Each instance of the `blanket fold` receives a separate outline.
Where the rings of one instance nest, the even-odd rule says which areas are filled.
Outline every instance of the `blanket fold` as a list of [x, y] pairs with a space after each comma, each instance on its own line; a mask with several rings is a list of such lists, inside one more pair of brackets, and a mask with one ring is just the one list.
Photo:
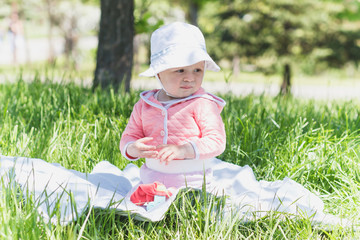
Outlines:
[[[164, 218], [165, 214], [181, 189], [177, 189], [170, 192], [157, 187], [161, 185], [145, 186], [138, 188], [141, 183], [140, 176], [140, 170], [135, 164], [129, 164], [122, 170], [106, 161], [99, 162], [89, 174], [67, 169], [56, 163], [49, 163], [41, 159], [3, 156], [0, 155], [0, 176], [5, 187], [10, 187], [14, 182], [20, 186], [24, 195], [29, 192], [37, 205], [37, 209], [44, 219], [54, 223], [66, 224], [75, 220], [90, 206], [104, 209], [111, 208], [125, 215], [131, 214], [136, 219], [148, 221], [159, 221]], [[242, 167], [216, 159], [213, 166], [213, 179], [211, 185], [206, 187], [206, 191], [217, 196], [227, 195], [227, 211], [240, 213], [246, 216], [262, 216], [270, 211], [277, 211], [289, 213], [296, 215], [300, 214], [311, 217], [313, 223], [340, 224], [344, 221], [332, 215], [324, 214], [324, 205], [320, 198], [289, 178], [273, 182], [257, 181], [250, 166]], [[154, 195], [169, 196], [165, 201], [147, 210], [136, 203], [152, 200]], [[139, 188], [139, 192], [134, 191]]]

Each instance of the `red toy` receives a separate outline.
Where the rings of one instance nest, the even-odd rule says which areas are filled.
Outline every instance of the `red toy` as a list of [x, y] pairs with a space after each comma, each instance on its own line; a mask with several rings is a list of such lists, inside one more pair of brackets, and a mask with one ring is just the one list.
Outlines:
[[134, 191], [130, 197], [130, 200], [137, 205], [143, 206], [146, 203], [153, 202], [154, 200], [154, 195], [161, 196], [169, 197], [173, 194], [161, 183], [159, 182], [155, 182], [151, 184], [140, 184], [136, 190]]

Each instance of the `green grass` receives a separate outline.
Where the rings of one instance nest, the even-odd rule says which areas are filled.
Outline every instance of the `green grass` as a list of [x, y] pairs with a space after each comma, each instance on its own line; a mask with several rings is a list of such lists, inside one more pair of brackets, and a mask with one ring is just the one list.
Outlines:
[[[328, 213], [347, 218], [357, 225], [360, 219], [360, 103], [355, 101], [338, 101], [328, 102], [259, 96], [236, 97], [229, 95], [222, 95], [227, 102], [223, 115], [227, 136], [227, 150], [218, 158], [240, 165], [250, 165], [258, 179], [272, 181], [290, 177], [321, 196], [324, 201]], [[92, 91], [74, 84], [43, 82], [37, 77], [28, 84], [19, 77], [15, 83], [0, 84], [0, 154], [4, 155], [34, 157], [61, 164], [65, 167], [89, 173], [97, 162], [106, 160], [123, 169], [129, 162], [121, 156], [118, 147], [119, 141], [139, 92], [126, 93], [100, 90]], [[359, 239], [360, 233], [338, 227], [328, 231], [311, 227], [309, 219], [295, 219], [275, 213], [253, 222], [244, 223], [237, 217], [221, 219], [210, 209], [219, 205], [219, 199], [205, 198], [199, 193], [183, 192], [162, 221], [155, 223], [138, 222], [127, 217], [120, 216], [111, 210], [90, 209], [75, 222], [65, 226], [47, 224], [36, 212], [36, 206], [30, 198], [22, 199], [17, 188], [3, 188], [0, 197], [0, 239], [185, 239]]]

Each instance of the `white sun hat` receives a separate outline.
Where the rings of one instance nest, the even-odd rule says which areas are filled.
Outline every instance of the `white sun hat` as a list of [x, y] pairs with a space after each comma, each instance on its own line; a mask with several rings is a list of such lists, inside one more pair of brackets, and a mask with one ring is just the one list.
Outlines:
[[139, 75], [144, 76], [151, 77], [167, 69], [187, 66], [192, 65], [201, 61], [205, 61], [206, 65], [206, 70], [219, 71], [220, 67], [216, 64], [208, 54], [206, 50], [206, 46], [204, 36], [198, 27], [182, 22], [176, 22], [163, 26], [155, 31], [154, 31], [151, 37], [151, 61], [149, 69]]

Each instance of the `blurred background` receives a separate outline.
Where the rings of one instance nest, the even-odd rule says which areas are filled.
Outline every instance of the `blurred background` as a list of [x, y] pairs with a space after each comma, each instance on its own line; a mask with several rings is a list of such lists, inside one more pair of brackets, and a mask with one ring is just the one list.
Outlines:
[[[157, 81], [139, 78], [137, 74], [147, 68], [149, 59], [149, 43], [151, 32], [160, 26], [175, 21], [185, 21], [198, 26], [204, 33], [209, 54], [218, 62], [222, 69], [220, 73], [208, 73], [205, 88], [210, 91], [225, 91], [240, 95], [253, 93], [274, 95], [290, 93], [296, 97], [330, 99], [337, 98], [349, 99], [360, 98], [360, 0], [271, 0], [192, 0], [151, 0], [137, 0], [133, 1], [118, 1], [133, 4], [134, 25], [131, 87], [147, 89], [156, 86]], [[100, 0], [0, 0], [0, 83], [14, 81], [20, 73], [23, 79], [32, 81], [34, 74], [53, 81], [73, 81], [88, 87], [92, 85], [97, 58], [98, 41], [102, 8]], [[112, 0], [114, 7], [122, 6]]]

